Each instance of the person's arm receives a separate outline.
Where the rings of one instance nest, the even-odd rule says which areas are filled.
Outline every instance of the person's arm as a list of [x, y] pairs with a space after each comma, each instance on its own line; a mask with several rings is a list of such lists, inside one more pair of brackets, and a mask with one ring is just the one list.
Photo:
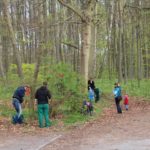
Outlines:
[[35, 93], [34, 97], [36, 98], [34, 99], [38, 99], [38, 89]]
[[93, 87], [95, 90], [95, 82], [93, 80]]
[[18, 90], [18, 97], [21, 103], [25, 100], [23, 98], [25, 95], [25, 91], [24, 87], [19, 87]]
[[51, 94], [49, 90], [47, 90], [47, 96], [50, 100], [51, 98]]
[[36, 90], [34, 97], [34, 110], [36, 110], [36, 107], [38, 103], [37, 100], [38, 96], [38, 92]]
[[114, 96], [116, 97], [118, 94], [119, 89], [117, 88], [116, 87], [113, 91]]

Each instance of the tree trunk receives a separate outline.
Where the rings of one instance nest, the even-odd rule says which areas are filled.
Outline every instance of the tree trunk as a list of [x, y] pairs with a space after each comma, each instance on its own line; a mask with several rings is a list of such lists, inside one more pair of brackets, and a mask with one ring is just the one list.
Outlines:
[[8, 11], [9, 10], [8, 7], [9, 7], [8, 2], [7, 0], [3, 0], [4, 9], [4, 13], [8, 28], [10, 35], [11, 40], [14, 52], [14, 55], [16, 59], [17, 68], [18, 70], [18, 74], [20, 78], [23, 78], [22, 67], [20, 53], [18, 50], [17, 45], [15, 34], [11, 23], [11, 19]]
[[[97, 52], [96, 48], [97, 38], [96, 39], [97, 35], [97, 28], [96, 24], [92, 23], [91, 28], [91, 45], [89, 55], [90, 56], [89, 59], [89, 75], [90, 77], [94, 77], [96, 74], [96, 52]], [[97, 8], [95, 5], [95, 10], [94, 15], [96, 16], [97, 12]], [[96, 17], [94, 18], [96, 19]]]
[[82, 41], [81, 56], [81, 73], [84, 77], [85, 81], [88, 81], [88, 75], [89, 55], [90, 50], [91, 34], [91, 23], [85, 23], [83, 24], [82, 25]]
[[77, 8], [76, 6], [76, 8], [69, 3], [69, 4], [65, 2], [62, 0], [58, 0], [61, 4], [70, 9], [76, 14], [80, 17], [81, 21], [81, 30], [82, 34], [81, 45], [82, 45], [81, 50], [81, 68], [81, 74], [84, 78], [85, 79], [85, 83], [86, 85], [88, 80], [89, 66], [89, 56], [91, 44], [91, 27], [93, 18], [92, 18], [93, 16], [96, 2], [95, 0], [81, 1], [82, 5], [82, 7], [81, 5], [82, 10]]
[[0, 36], [0, 77], [2, 77], [2, 79], [5, 79], [5, 75], [2, 61], [3, 60], [2, 57], [2, 50], [3, 52], [2, 45], [2, 41]]

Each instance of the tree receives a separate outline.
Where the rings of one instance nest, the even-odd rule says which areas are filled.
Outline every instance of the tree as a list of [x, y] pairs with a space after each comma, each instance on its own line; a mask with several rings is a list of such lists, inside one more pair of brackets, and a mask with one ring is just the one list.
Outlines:
[[8, 9], [9, 11], [8, 7], [9, 5], [7, 0], [3, 0], [4, 10], [4, 14], [7, 24], [10, 35], [11, 40], [14, 52], [14, 53], [16, 60], [17, 67], [18, 71], [18, 74], [20, 78], [23, 78], [22, 68], [21, 61], [20, 52], [18, 51], [16, 39], [15, 33], [13, 29], [13, 27], [11, 23], [11, 19]]
[[81, 41], [81, 66], [80, 70], [82, 75], [83, 75], [86, 82], [87, 82], [88, 78], [89, 68], [89, 56], [91, 45], [91, 32], [93, 17], [95, 7], [96, 3], [96, 0], [82, 0], [81, 3], [81, 9], [78, 7], [77, 6], [73, 7], [70, 3], [66, 3], [66, 2], [62, 0], [58, 0], [61, 4], [74, 12], [80, 18], [81, 22], [81, 32], [82, 36]]

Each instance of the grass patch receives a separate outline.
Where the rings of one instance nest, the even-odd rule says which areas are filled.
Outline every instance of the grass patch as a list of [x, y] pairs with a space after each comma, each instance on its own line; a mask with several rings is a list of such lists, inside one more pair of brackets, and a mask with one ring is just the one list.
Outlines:
[[89, 117], [86, 115], [82, 115], [81, 113], [77, 112], [76, 113], [72, 113], [68, 115], [66, 115], [65, 119], [63, 119], [64, 124], [67, 125], [71, 125], [78, 122], [82, 123], [88, 120]]
[[[145, 97], [145, 98], [149, 99], [150, 97], [149, 86], [150, 88], [150, 80], [146, 79], [140, 81], [140, 85], [139, 85], [137, 80], [130, 80], [126, 83], [122, 82], [121, 84], [120, 82], [122, 89], [122, 94], [124, 95], [125, 93], [129, 94], [129, 96]], [[100, 90], [103, 93], [111, 95], [114, 87], [114, 84], [116, 80], [100, 79], [102, 80], [97, 80], [95, 81], [96, 85]]]
[[63, 120], [64, 124], [67, 126], [72, 125], [76, 123], [80, 123], [81, 124], [86, 122], [92, 119], [96, 119], [97, 117], [101, 115], [104, 109], [105, 108], [109, 107], [111, 105], [111, 101], [109, 100], [101, 99], [98, 103], [94, 103], [94, 111], [92, 116], [88, 115], [84, 115], [78, 112], [69, 114], [66, 114], [64, 119]]
[[[101, 79], [103, 80], [95, 80], [96, 87], [99, 88], [102, 94], [107, 96], [107, 100], [105, 97], [102, 97], [100, 101], [98, 103], [94, 103], [94, 112], [93, 116], [88, 115], [84, 115], [78, 112], [71, 112], [65, 111], [68, 109], [66, 108], [61, 108], [61, 112], [60, 113], [64, 115], [63, 120], [62, 118], [59, 120], [62, 120], [65, 126], [69, 126], [75, 124], [81, 123], [81, 124], [93, 119], [98, 118], [96, 117], [100, 116], [104, 109], [110, 107], [110, 106], [112, 103], [113, 95], [112, 93], [114, 86], [115, 79], [110, 81], [111, 80], [105, 79]], [[121, 84], [123, 96], [126, 93], [128, 93], [130, 97], [131, 96], [143, 97], [150, 101], [150, 94], [149, 90], [150, 84], [150, 80], [146, 79], [148, 80], [141, 80], [140, 83], [140, 87], [139, 85], [137, 81], [138, 80], [133, 80], [129, 81], [125, 84], [123, 81]], [[9, 118], [16, 113], [14, 109], [9, 105], [5, 105], [5, 103], [7, 103], [11, 104], [11, 100], [8, 101], [8, 98], [11, 97], [12, 94], [14, 89], [13, 88], [11, 85], [6, 85], [8, 86], [2, 86], [0, 89], [0, 96], [3, 101], [1, 100], [0, 109], [0, 114], [1, 116]], [[23, 111], [24, 117], [26, 121], [29, 121], [29, 119], [31, 115], [31, 113], [28, 108], [24, 108]], [[52, 124], [55, 125], [60, 121], [53, 119]], [[34, 119], [37, 120], [37, 111], [35, 111], [34, 114]]]

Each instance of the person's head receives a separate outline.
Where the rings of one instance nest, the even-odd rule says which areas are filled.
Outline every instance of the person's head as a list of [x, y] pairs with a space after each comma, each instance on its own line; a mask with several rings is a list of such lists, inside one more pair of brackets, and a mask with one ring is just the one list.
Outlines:
[[31, 90], [29, 85], [26, 85], [24, 86], [25, 90], [25, 95], [28, 96], [30, 95]]
[[45, 80], [43, 83], [43, 86], [47, 87], [48, 84]]
[[120, 86], [119, 85], [119, 83], [117, 82], [113, 85], [116, 87]]

